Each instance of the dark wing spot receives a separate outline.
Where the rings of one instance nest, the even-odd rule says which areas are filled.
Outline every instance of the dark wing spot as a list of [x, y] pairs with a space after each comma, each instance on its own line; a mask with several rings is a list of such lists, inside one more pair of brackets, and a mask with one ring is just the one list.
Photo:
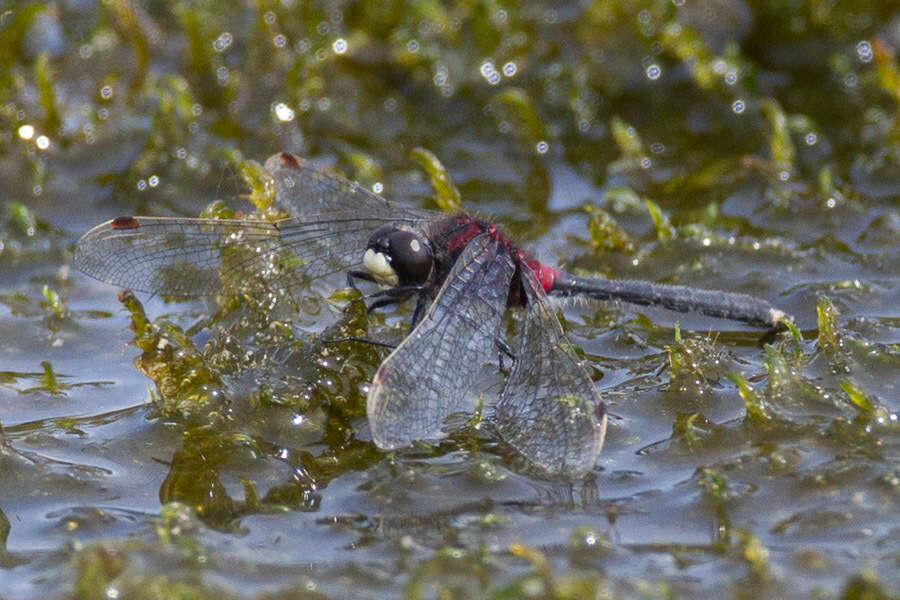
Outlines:
[[280, 154], [284, 163], [295, 168], [300, 168], [300, 164], [297, 158], [293, 155], [289, 153], [284, 152]]
[[136, 218], [132, 216], [128, 216], [124, 217], [119, 217], [111, 221], [110, 226], [113, 230], [122, 230], [137, 229], [141, 226]]

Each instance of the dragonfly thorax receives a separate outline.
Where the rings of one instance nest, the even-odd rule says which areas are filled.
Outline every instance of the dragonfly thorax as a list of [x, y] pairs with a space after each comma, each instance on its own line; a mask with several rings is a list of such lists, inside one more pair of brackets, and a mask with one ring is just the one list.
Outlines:
[[383, 225], [372, 234], [363, 258], [363, 265], [380, 284], [393, 286], [425, 283], [431, 274], [433, 263], [433, 252], [429, 242], [422, 236], [414, 232], [391, 225]]

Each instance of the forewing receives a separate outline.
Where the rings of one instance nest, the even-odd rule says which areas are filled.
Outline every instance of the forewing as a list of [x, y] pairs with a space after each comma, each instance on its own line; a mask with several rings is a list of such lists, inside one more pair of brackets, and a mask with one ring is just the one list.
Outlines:
[[449, 414], [473, 409], [469, 392], [476, 382], [478, 369], [492, 358], [496, 350], [495, 341], [506, 307], [510, 284], [515, 268], [507, 251], [495, 240], [484, 234], [473, 239], [460, 255], [441, 290], [417, 327], [385, 360], [376, 373], [367, 403], [367, 412], [373, 439], [380, 448], [391, 449], [408, 445], [413, 441], [440, 437], [442, 425]]
[[549, 475], [577, 478], [592, 468], [603, 444], [606, 426], [606, 413], [604, 404], [572, 348], [540, 284], [530, 268], [522, 264], [522, 281], [528, 303], [521, 332], [513, 349], [516, 358], [497, 406], [496, 415], [500, 437], [527, 460]]
[[370, 235], [380, 225], [390, 222], [413, 226], [435, 219], [440, 213], [395, 204], [337, 175], [330, 174], [299, 157], [284, 153], [271, 156], [265, 165], [275, 184], [275, 202], [292, 217], [277, 221], [184, 219], [137, 217], [116, 219], [95, 227], [81, 238], [76, 247], [74, 261], [76, 268], [97, 279], [135, 290], [177, 297], [211, 295], [221, 289], [223, 280], [238, 282], [261, 279], [269, 290], [292, 289], [312, 279], [360, 265]]
[[355, 211], [358, 216], [389, 218], [397, 221], [432, 219], [442, 216], [438, 212], [412, 208], [391, 202], [356, 183], [321, 169], [302, 157], [286, 153], [270, 156], [265, 163], [265, 168], [273, 177], [276, 187], [275, 203], [293, 217], [303, 220], [307, 216], [338, 212]]
[[322, 215], [307, 215], [303, 220], [292, 218], [274, 221], [228, 220], [133, 217], [112, 220], [93, 228], [80, 239], [75, 249], [74, 264], [81, 271], [100, 280], [137, 291], [157, 293], [167, 296], [198, 296], [214, 294], [221, 289], [223, 280], [239, 283], [250, 279], [263, 280], [268, 289], [289, 289], [305, 283], [310, 279], [344, 271], [360, 263], [369, 237], [376, 227], [393, 220], [366, 215], [364, 211], [337, 211]]

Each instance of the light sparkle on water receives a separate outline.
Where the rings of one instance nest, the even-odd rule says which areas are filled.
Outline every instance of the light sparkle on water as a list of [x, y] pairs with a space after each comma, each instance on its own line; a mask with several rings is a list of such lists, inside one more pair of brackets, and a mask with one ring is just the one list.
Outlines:
[[276, 116], [280, 121], [284, 122], [288, 122], [293, 121], [295, 117], [295, 113], [293, 109], [292, 109], [283, 102], [280, 102], [275, 105], [274, 109]]

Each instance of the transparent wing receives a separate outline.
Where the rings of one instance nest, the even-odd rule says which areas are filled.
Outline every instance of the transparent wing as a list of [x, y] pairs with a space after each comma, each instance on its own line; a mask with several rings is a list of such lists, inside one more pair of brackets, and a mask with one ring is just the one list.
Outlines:
[[409, 445], [412, 441], [439, 438], [444, 420], [452, 413], [472, 410], [474, 405], [469, 393], [477, 380], [474, 373], [496, 353], [495, 341], [506, 307], [510, 283], [515, 270], [511, 257], [499, 243], [484, 234], [473, 239], [458, 258], [443, 287], [418, 326], [385, 360], [376, 373], [367, 403], [367, 412], [373, 439], [380, 448], [391, 449]]
[[286, 154], [277, 154], [266, 160], [266, 168], [272, 176], [276, 187], [276, 202], [293, 217], [277, 221], [184, 219], [142, 217], [122, 217], [97, 226], [84, 235], [77, 244], [74, 259], [76, 268], [97, 279], [135, 290], [171, 296], [197, 296], [214, 294], [221, 288], [223, 279], [237, 282], [263, 278], [269, 289], [290, 289], [317, 277], [343, 271], [360, 264], [369, 236], [385, 221], [413, 225], [435, 219], [440, 213], [401, 207], [338, 176], [324, 172], [303, 159]]
[[396, 220], [411, 220], [433, 219], [441, 216], [440, 212], [411, 208], [391, 202], [356, 183], [321, 169], [301, 157], [286, 153], [270, 156], [265, 163], [265, 168], [273, 177], [276, 188], [275, 203], [293, 217], [302, 220], [311, 215], [323, 215], [328, 213], [353, 211], [359, 216], [389, 218]]
[[522, 264], [522, 281], [528, 303], [521, 332], [512, 350], [516, 358], [498, 403], [496, 413], [498, 430], [501, 438], [530, 462], [548, 474], [569, 477], [581, 476], [592, 468], [603, 444], [606, 426], [605, 406], [573, 350], [540, 284], [531, 270]]
[[157, 293], [167, 296], [194, 296], [211, 295], [220, 290], [225, 279], [237, 282], [252, 278], [264, 278], [269, 289], [289, 289], [315, 278], [342, 271], [360, 263], [369, 237], [378, 226], [393, 219], [360, 217], [356, 211], [351, 215], [342, 213], [306, 217], [305, 222], [293, 218], [275, 221], [221, 220], [139, 217], [120, 218], [101, 224], [88, 232], [77, 242], [73, 265], [84, 273], [100, 280], [137, 291]]

